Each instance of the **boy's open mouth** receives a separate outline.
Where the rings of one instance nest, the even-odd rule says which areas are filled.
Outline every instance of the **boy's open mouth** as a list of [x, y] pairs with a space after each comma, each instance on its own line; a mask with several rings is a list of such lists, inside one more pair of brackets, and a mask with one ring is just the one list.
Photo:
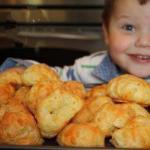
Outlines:
[[150, 55], [145, 55], [135, 54], [131, 54], [128, 56], [131, 56], [129, 57], [135, 61], [142, 63], [146, 63], [150, 62]]

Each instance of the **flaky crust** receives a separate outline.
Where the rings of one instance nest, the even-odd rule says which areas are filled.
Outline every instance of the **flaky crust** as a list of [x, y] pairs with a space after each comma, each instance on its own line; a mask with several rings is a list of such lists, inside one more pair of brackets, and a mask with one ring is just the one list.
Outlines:
[[2, 83], [4, 84], [0, 84], [0, 105], [5, 104], [7, 104], [8, 103], [10, 98], [12, 98], [15, 94], [15, 89], [11, 84], [7, 83], [6, 84]]
[[59, 134], [57, 137], [57, 142], [62, 146], [79, 147], [104, 147], [104, 141], [105, 137], [103, 133], [99, 130], [100, 129], [93, 124], [91, 123], [78, 124], [74, 123], [71, 123], [65, 127]]
[[36, 111], [36, 109], [38, 101], [42, 101], [44, 99], [54, 91], [55, 89], [60, 88], [61, 88], [62, 83], [60, 82], [52, 82], [49, 81], [45, 82], [39, 82], [33, 85], [31, 89], [27, 94], [26, 96], [25, 103], [27, 105], [31, 112], [35, 113]]
[[135, 76], [127, 74], [116, 77], [109, 82], [107, 87], [108, 95], [113, 98], [114, 98], [114, 101], [119, 102], [133, 102], [138, 103], [142, 105], [150, 105], [150, 85], [144, 80]]
[[90, 99], [94, 97], [101, 96], [106, 96], [107, 94], [107, 84], [101, 84], [103, 85], [98, 85], [93, 87], [90, 89], [89, 90], [88, 92], [87, 90], [86, 97], [88, 99]]
[[26, 86], [23, 86], [19, 88], [15, 93], [14, 98], [19, 102], [25, 105], [26, 105], [26, 101], [28, 101], [26, 99], [27, 95], [31, 88]]
[[147, 117], [139, 116], [130, 120], [127, 125], [123, 128], [115, 131], [112, 135], [112, 139], [111, 141], [115, 147], [120, 148], [150, 148], [150, 117]]
[[35, 115], [39, 125], [39, 127], [43, 136], [49, 138], [53, 137], [58, 134], [58, 133], [73, 117], [82, 107], [84, 103], [84, 101], [80, 98], [67, 91], [60, 89], [56, 89], [58, 90], [55, 90], [47, 97], [39, 102], [37, 108], [36, 113]]
[[89, 122], [93, 121], [94, 117], [99, 109], [101, 109], [102, 106], [107, 103], [113, 103], [110, 97], [104, 96], [96, 96], [98, 97], [93, 97], [85, 102], [85, 105], [83, 107], [76, 115], [73, 119], [72, 121], [78, 123], [82, 123]]
[[13, 67], [15, 68], [11, 68], [4, 71], [0, 73], [0, 83], [10, 83], [16, 85], [22, 85], [23, 83], [22, 79], [22, 75], [25, 69], [20, 67]]
[[59, 77], [58, 75], [52, 68], [45, 64], [35, 64], [31, 66], [26, 69], [22, 76], [23, 81], [25, 85], [30, 86], [31, 86], [38, 82], [43, 81], [59, 81]]
[[71, 92], [76, 95], [77, 95], [82, 98], [85, 98], [85, 95], [86, 91], [84, 86], [81, 82], [77, 81], [67, 81], [63, 83], [63, 88], [69, 91], [70, 92]]
[[[3, 110], [6, 106], [5, 112], [3, 112], [3, 116], [1, 117], [0, 124], [0, 143], [3, 144], [23, 145], [40, 145], [43, 143], [43, 139], [42, 139], [38, 128], [36, 122], [34, 118], [23, 106], [23, 105], [16, 103], [17, 104], [13, 103], [14, 104], [8, 104], [4, 106], [3, 105]], [[16, 109], [17, 108], [19, 109]]]
[[106, 135], [107, 136], [111, 136], [111, 133], [114, 132], [115, 129], [123, 128], [130, 119], [135, 117], [138, 116], [149, 116], [149, 114], [147, 110], [141, 106], [137, 104], [134, 103], [118, 104], [107, 103], [100, 109], [99, 110], [95, 116], [94, 121], [99, 127]]

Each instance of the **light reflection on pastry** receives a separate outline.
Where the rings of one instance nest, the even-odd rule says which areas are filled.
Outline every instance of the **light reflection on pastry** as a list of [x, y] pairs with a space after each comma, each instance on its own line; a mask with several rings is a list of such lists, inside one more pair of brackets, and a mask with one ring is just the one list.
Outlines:
[[95, 116], [94, 121], [99, 127], [106, 135], [107, 136], [111, 136], [111, 134], [114, 130], [119, 128], [123, 128], [128, 121], [132, 118], [136, 117], [137, 116], [149, 116], [149, 112], [146, 109], [139, 105], [134, 103], [118, 104], [107, 103], [100, 109], [99, 110]]
[[11, 84], [7, 83], [8, 84], [0, 84], [0, 105], [5, 104], [7, 104], [8, 103], [10, 98], [12, 98], [15, 94], [15, 90], [13, 86]]
[[112, 139], [111, 141], [115, 147], [120, 148], [144, 148], [149, 149], [150, 147], [150, 117], [147, 117], [139, 116], [130, 120], [127, 125], [123, 128], [116, 130], [112, 135]]
[[49, 95], [49, 96], [42, 100], [38, 102], [38, 104], [35, 116], [38, 122], [40, 130], [43, 136], [49, 138], [56, 136], [60, 130], [64, 127], [83, 106], [84, 102], [80, 97], [76, 96], [69, 92], [65, 90], [59, 89], [55, 90]]
[[85, 102], [85, 105], [83, 107], [77, 114], [73, 119], [72, 121], [78, 123], [82, 123], [89, 122], [93, 120], [95, 115], [99, 109], [101, 109], [102, 106], [107, 103], [113, 103], [110, 97], [104, 96], [96, 96], [98, 97], [93, 97]]
[[20, 67], [13, 67], [15, 68], [11, 68], [4, 71], [0, 73], [0, 83], [10, 83], [16, 85], [22, 85], [23, 83], [22, 79], [22, 75], [25, 69]]
[[[3, 114], [1, 114], [0, 127], [0, 144], [4, 144], [19, 145], [41, 145], [43, 142], [43, 140], [41, 136], [35, 120], [34, 118], [21, 104], [13, 103], [14, 104], [9, 104], [1, 106], [3, 111]], [[7, 107], [6, 108], [6, 109], [3, 108]]]
[[70, 123], [59, 133], [57, 137], [57, 141], [61, 146], [74, 147], [104, 147], [104, 143], [105, 137], [103, 133], [101, 132], [97, 126], [91, 123], [78, 124], [74, 123]]
[[117, 102], [133, 102], [138, 103], [145, 106], [150, 105], [150, 87], [149, 83], [142, 79], [132, 75], [127, 74], [116, 77], [109, 82], [107, 87], [108, 93], [109, 96], [113, 98]]
[[26, 69], [22, 76], [23, 82], [26, 84], [24, 85], [31, 86], [38, 82], [43, 81], [53, 81], [55, 82], [60, 81], [58, 74], [50, 67], [48, 65], [44, 64], [40, 63], [42, 64], [35, 64], [31, 66]]

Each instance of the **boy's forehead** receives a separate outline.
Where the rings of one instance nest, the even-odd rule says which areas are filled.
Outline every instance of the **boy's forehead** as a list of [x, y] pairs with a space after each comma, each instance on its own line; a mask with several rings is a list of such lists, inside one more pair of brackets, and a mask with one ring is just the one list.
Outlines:
[[116, 15], [123, 14], [121, 13], [126, 14], [131, 15], [131, 16], [135, 14], [139, 15], [143, 13], [145, 14], [145, 17], [149, 18], [150, 16], [150, 0], [145, 4], [143, 5], [140, 4], [138, 0], [115, 0], [114, 4], [113, 13]]
[[[114, 11], [119, 9], [120, 10], [120, 9], [127, 8], [131, 7], [132, 5], [135, 6], [138, 5], [138, 0], [114, 0], [114, 3], [113, 3], [113, 9]], [[134, 5], [133, 4], [134, 4]]]
[[[136, 2], [137, 4], [139, 4], [139, 5], [144, 5], [150, 2], [150, 0], [108, 0], [108, 3], [110, 3], [109, 1], [111, 1], [112, 4], [114, 4], [114, 3], [118, 5], [123, 4], [123, 2], [128, 3], [130, 2], [132, 3], [132, 2]], [[107, 0], [106, 0], [107, 1]]]
[[134, 5], [143, 6], [148, 4], [149, 2], [150, 4], [150, 0], [144, 0], [146, 1], [142, 0], [112, 0], [113, 4], [113, 5], [118, 6], [120, 6], [121, 4], [121, 6], [125, 4], [125, 5], [129, 5], [134, 4]]

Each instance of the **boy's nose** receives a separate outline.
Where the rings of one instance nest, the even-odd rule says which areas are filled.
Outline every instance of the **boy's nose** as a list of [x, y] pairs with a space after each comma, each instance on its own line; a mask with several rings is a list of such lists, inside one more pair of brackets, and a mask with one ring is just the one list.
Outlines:
[[144, 34], [140, 34], [137, 39], [136, 42], [136, 46], [139, 47], [147, 48], [148, 46], [150, 49], [150, 33], [142, 33]]

